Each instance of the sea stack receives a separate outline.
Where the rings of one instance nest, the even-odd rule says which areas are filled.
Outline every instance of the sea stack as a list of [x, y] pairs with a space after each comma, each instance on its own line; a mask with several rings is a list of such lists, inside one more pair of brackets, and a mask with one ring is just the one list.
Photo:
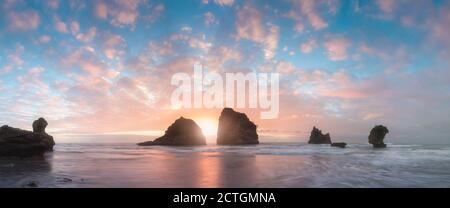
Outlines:
[[47, 134], [45, 130], [48, 124], [44, 118], [40, 118], [32, 123], [33, 132], [11, 127], [5, 125], [0, 128], [0, 156], [13, 156], [20, 157], [41, 156], [48, 151], [52, 151], [55, 144], [53, 137]]
[[156, 145], [173, 146], [189, 146], [206, 145], [206, 139], [202, 132], [200, 127], [191, 119], [183, 118], [185, 117], [180, 117], [170, 126], [168, 128], [163, 136], [158, 138], [153, 141], [144, 142], [142, 143], [138, 143], [138, 145], [143, 146], [152, 146]]
[[249, 119], [246, 114], [234, 111], [232, 108], [224, 108], [219, 118], [219, 123], [217, 137], [217, 145], [236, 145], [255, 144], [259, 144], [257, 130], [257, 126], [251, 121]]
[[310, 140], [307, 142], [310, 144], [329, 144], [333, 143], [331, 141], [330, 134], [328, 133], [324, 135], [321, 130], [317, 129], [314, 125], [312, 132], [311, 130]]
[[384, 143], [384, 139], [386, 134], [390, 132], [389, 131], [386, 126], [381, 125], [377, 125], [370, 131], [370, 135], [368, 137], [368, 142], [373, 145], [374, 148], [386, 148], [386, 144]]

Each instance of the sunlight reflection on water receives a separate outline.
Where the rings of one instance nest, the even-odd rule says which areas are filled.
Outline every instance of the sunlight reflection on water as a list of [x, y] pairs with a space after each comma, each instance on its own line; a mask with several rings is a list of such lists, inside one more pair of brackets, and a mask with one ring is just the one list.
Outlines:
[[450, 148], [407, 145], [394, 145], [384, 150], [375, 150], [366, 145], [351, 145], [346, 149], [333, 148], [326, 145], [289, 144], [266, 144], [250, 146], [220, 146], [210, 145], [203, 147], [138, 147], [132, 144], [59, 144], [53, 153], [47, 154], [45, 159], [0, 159], [0, 187], [23, 187], [32, 181], [38, 182], [39, 187], [450, 187]]

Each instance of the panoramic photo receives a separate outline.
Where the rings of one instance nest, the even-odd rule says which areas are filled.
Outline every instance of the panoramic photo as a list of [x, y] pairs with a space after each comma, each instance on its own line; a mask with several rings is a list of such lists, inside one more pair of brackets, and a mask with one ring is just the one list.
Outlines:
[[[182, 0], [2, 0], [0, 6], [0, 134], [0, 188], [450, 188], [450, 1], [440, 0]], [[279, 195], [264, 192], [249, 194], [245, 201], [260, 202], [279, 202]], [[173, 197], [173, 202], [195, 199], [182, 194]], [[195, 200], [203, 205], [209, 199], [199, 196]], [[232, 196], [224, 194], [224, 201]]]

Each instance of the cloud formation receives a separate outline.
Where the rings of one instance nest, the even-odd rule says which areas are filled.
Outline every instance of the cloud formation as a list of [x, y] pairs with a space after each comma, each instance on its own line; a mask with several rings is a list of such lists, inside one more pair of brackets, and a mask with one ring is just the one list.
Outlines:
[[142, 0], [120, 0], [104, 1], [100, 0], [96, 2], [95, 9], [95, 15], [102, 19], [109, 19], [112, 25], [120, 27], [126, 26], [130, 26], [134, 25], [137, 20], [139, 16], [139, 6], [141, 6], [146, 2]]
[[163, 2], [143, 0], [49, 1], [36, 2], [7, 0], [1, 7], [0, 30], [0, 117], [9, 125], [28, 128], [30, 120], [40, 116], [48, 117], [51, 124], [50, 132], [79, 133], [94, 133], [162, 130], [180, 115], [195, 118], [217, 118], [221, 109], [176, 109], [170, 105], [170, 95], [175, 87], [170, 84], [171, 75], [178, 72], [192, 73], [193, 64], [202, 64], [206, 70], [223, 74], [229, 72], [280, 72], [280, 117], [273, 120], [260, 120], [258, 109], [239, 109], [254, 119], [264, 134], [291, 135], [298, 141], [306, 137], [313, 125], [333, 131], [333, 137], [352, 142], [366, 142], [367, 133], [374, 124], [385, 124], [391, 129], [390, 142], [431, 143], [448, 142], [450, 119], [442, 115], [449, 114], [450, 90], [450, 40], [450, 3], [435, 1], [393, 1], [389, 0], [371, 1], [294, 0], [282, 1], [237, 1], [213, 0], [188, 3], [173, 1]]
[[250, 5], [246, 5], [244, 8], [240, 9], [237, 14], [236, 31], [236, 40], [245, 39], [250, 40], [255, 42], [261, 45], [263, 49], [265, 58], [268, 59], [272, 59], [275, 55], [278, 45], [279, 31], [279, 27], [271, 24], [264, 26], [263, 22], [263, 18], [261, 14], [257, 9]]

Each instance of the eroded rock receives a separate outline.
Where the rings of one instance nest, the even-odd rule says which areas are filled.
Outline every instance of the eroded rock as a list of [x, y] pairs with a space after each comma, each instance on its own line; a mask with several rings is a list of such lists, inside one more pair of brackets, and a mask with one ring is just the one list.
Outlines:
[[331, 141], [330, 135], [329, 133], [325, 134], [323, 134], [321, 130], [320, 130], [315, 127], [314, 126], [312, 132], [311, 130], [310, 140], [307, 142], [310, 144], [329, 144], [333, 143]]
[[206, 145], [206, 139], [202, 132], [200, 127], [193, 120], [184, 118], [185, 117], [180, 117], [170, 126], [168, 128], [163, 136], [158, 138], [153, 141], [144, 142], [142, 143], [138, 143], [138, 145], [143, 146], [163, 145], [170, 146], [185, 146], [202, 145]]
[[249, 119], [246, 114], [237, 112], [230, 108], [224, 108], [219, 118], [219, 123], [217, 137], [217, 145], [234, 145], [255, 144], [259, 144], [258, 136], [257, 131], [257, 126], [251, 121]]
[[385, 148], [386, 146], [386, 144], [384, 142], [385, 135], [389, 133], [389, 131], [386, 126], [381, 125], [377, 125], [370, 131], [370, 135], [368, 137], [368, 142], [373, 145], [374, 148]]
[[52, 151], [55, 144], [53, 137], [45, 133], [45, 129], [48, 124], [43, 117], [33, 122], [33, 132], [11, 127], [5, 125], [0, 128], [0, 156], [15, 156], [22, 157], [37, 156], [41, 156], [48, 151]]

